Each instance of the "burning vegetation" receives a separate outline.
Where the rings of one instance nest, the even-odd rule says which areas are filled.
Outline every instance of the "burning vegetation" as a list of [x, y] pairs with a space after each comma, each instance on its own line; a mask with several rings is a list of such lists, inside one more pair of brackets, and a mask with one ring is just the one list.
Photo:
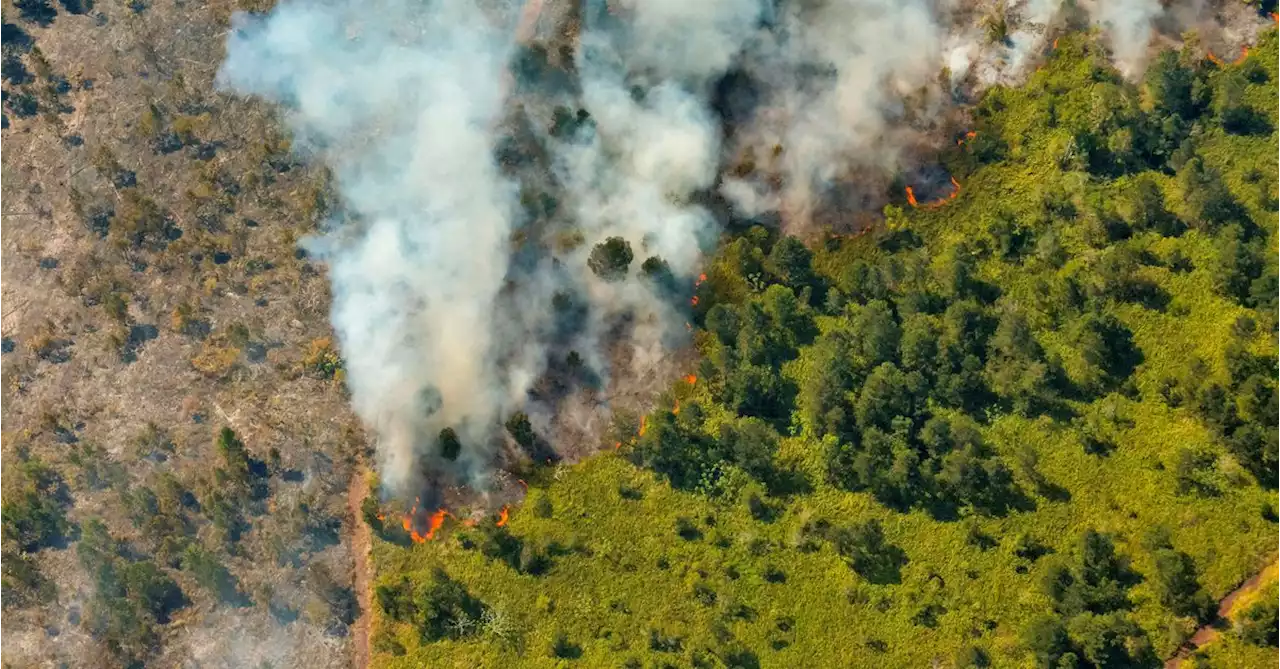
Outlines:
[[[1103, 25], [1102, 42], [1137, 71], [1151, 37], [1165, 27], [1152, 17], [1094, 7], [1054, 6], [1042, 16], [1004, 10], [980, 37], [969, 11], [946, 12], [928, 2], [828, 3], [798, 13], [744, 0], [722, 0], [692, 12], [667, 3], [526, 3], [518, 13], [484, 12], [465, 2], [445, 2], [427, 19], [396, 3], [372, 16], [353, 5], [308, 12], [287, 5], [264, 17], [238, 17], [219, 80], [229, 88], [298, 106], [289, 117], [300, 135], [317, 140], [364, 178], [339, 182], [348, 219], [378, 222], [311, 242], [333, 279], [334, 321], [355, 406], [376, 433], [384, 483], [392, 496], [439, 495], [445, 489], [493, 490], [495, 473], [545, 461], [575, 460], [597, 448], [615, 410], [638, 410], [681, 372], [673, 365], [705, 307], [701, 252], [722, 231], [764, 222], [798, 234], [822, 225], [866, 231], [893, 194], [887, 184], [937, 159], [936, 138], [968, 118], [967, 102], [988, 86], [1021, 77], [1069, 26]], [[957, 175], [935, 181], [912, 179], [903, 187], [911, 207], [934, 210], [960, 197]], [[388, 96], [421, 83], [430, 87], [409, 103]], [[343, 39], [345, 25], [360, 25], [361, 41]], [[983, 143], [974, 131], [957, 140], [962, 148]], [[455, 124], [426, 129], [422, 117]]]

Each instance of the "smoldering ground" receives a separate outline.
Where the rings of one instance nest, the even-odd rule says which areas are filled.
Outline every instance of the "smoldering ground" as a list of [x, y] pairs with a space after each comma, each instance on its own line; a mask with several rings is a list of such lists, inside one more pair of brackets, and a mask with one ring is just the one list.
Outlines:
[[[1070, 23], [1097, 26], [1125, 75], [1137, 76], [1153, 41], [1188, 26], [1222, 25], [1223, 6], [1205, 2], [1116, 1], [836, 0], [635, 0], [626, 3], [480, 0], [285, 0], [267, 15], [236, 15], [219, 81], [225, 89], [278, 103], [302, 153], [331, 166], [341, 193], [342, 212], [305, 244], [328, 265], [333, 288], [332, 312], [355, 408], [377, 436], [382, 480], [389, 492], [408, 496], [441, 485], [485, 486], [497, 459], [514, 442], [504, 426], [520, 411], [537, 437], [520, 440], [532, 458], [590, 451], [620, 398], [640, 399], [669, 382], [661, 363], [685, 344], [688, 294], [703, 253], [713, 247], [726, 218], [780, 221], [792, 231], [812, 223], [824, 202], [839, 201], [841, 216], [883, 204], [883, 181], [918, 164], [927, 151], [950, 139], [941, 131], [977, 90], [1024, 76], [1055, 32]], [[596, 245], [618, 236], [631, 251], [592, 261]]]

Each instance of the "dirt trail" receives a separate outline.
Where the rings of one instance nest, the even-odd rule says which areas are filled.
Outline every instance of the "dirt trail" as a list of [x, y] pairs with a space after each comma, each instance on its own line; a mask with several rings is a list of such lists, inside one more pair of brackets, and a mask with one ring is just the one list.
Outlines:
[[1218, 610], [1214, 620], [1199, 627], [1192, 636], [1165, 665], [1165, 669], [1179, 669], [1184, 661], [1197, 649], [1213, 642], [1221, 634], [1221, 629], [1230, 625], [1230, 618], [1236, 603], [1241, 597], [1251, 594], [1260, 588], [1267, 574], [1276, 572], [1278, 561], [1274, 556], [1268, 565], [1220, 600]]
[[347, 491], [348, 509], [351, 520], [351, 548], [354, 559], [354, 586], [357, 596], [359, 615], [353, 626], [353, 659], [352, 666], [356, 669], [367, 669], [370, 660], [369, 647], [372, 597], [370, 563], [371, 537], [370, 529], [363, 519], [361, 510], [364, 499], [368, 493], [365, 469], [360, 466], [353, 474]]

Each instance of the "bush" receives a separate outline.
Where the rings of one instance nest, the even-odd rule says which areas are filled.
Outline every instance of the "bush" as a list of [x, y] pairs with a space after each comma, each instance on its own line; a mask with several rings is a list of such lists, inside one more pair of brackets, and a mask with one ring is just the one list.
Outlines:
[[323, 337], [310, 342], [306, 353], [303, 358], [302, 363], [303, 368], [309, 373], [320, 378], [329, 379], [334, 378], [343, 369], [343, 362], [330, 337]]
[[182, 568], [188, 571], [203, 588], [222, 602], [237, 605], [246, 605], [248, 601], [247, 597], [241, 593], [238, 581], [213, 553], [193, 544], [188, 547], [182, 557]]
[[91, 634], [105, 643], [114, 656], [126, 664], [142, 661], [154, 652], [159, 637], [158, 626], [167, 623], [172, 612], [187, 605], [187, 599], [175, 581], [151, 561], [125, 557], [130, 553], [125, 546], [112, 537], [103, 523], [95, 519], [86, 523], [77, 551], [78, 560], [94, 580], [94, 592], [84, 624]]
[[65, 511], [70, 502], [66, 487], [60, 474], [36, 458], [11, 466], [11, 484], [6, 486], [3, 503], [0, 513], [3, 517], [3, 540], [25, 552], [33, 552], [44, 548], [62, 545], [71, 527]]
[[405, 578], [393, 585], [380, 585], [375, 590], [375, 596], [381, 609], [393, 620], [410, 623], [416, 627], [424, 642], [431, 642], [447, 638], [457, 639], [476, 632], [484, 610], [483, 604], [468, 593], [463, 586], [450, 578], [446, 572], [438, 568], [433, 572], [430, 582], [414, 583]]

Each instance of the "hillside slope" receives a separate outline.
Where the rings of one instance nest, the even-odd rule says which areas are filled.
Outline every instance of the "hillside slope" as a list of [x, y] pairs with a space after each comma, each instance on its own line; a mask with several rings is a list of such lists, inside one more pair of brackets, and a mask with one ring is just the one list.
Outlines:
[[[416, 545], [388, 525], [375, 542], [374, 666], [539, 667], [1158, 666], [1216, 609], [1214, 602], [1267, 563], [1276, 549], [1276, 32], [1270, 31], [1246, 59], [1219, 67], [1194, 51], [1162, 54], [1140, 87], [1121, 81], [1088, 35], [1065, 36], [1042, 69], [1020, 88], [991, 90], [977, 106], [974, 131], [941, 159], [960, 187], [946, 204], [890, 205], [882, 231], [820, 241], [816, 250], [758, 227], [733, 231], [709, 263], [694, 304], [701, 364], [645, 418], [621, 416], [601, 456], [527, 476], [528, 498], [503, 522], [466, 527], [446, 519], [441, 539]], [[1275, 649], [1230, 655], [1266, 666]]]

